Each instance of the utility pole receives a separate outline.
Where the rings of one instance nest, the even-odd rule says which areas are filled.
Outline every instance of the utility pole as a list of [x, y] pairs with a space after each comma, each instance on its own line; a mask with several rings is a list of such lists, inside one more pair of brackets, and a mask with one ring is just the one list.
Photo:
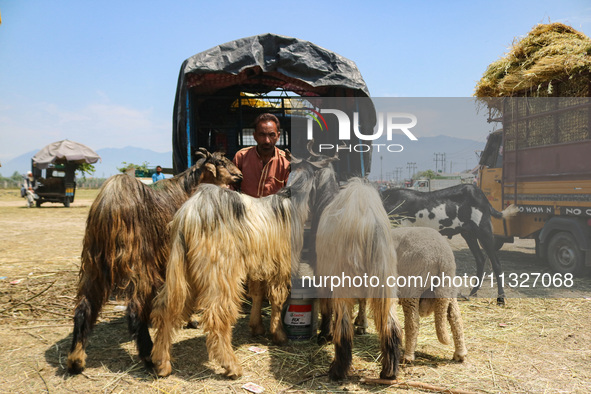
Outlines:
[[407, 162], [407, 168], [409, 172], [409, 179], [412, 179], [412, 176], [416, 170], [417, 167], [416, 162]]
[[435, 157], [434, 159], [436, 166], [436, 171], [438, 174], [439, 170], [439, 162], [441, 162], [442, 171], [445, 172], [446, 164], [446, 154], [444, 153], [434, 153]]
[[402, 167], [397, 167], [395, 168], [396, 178], [396, 183], [398, 184], [400, 180], [400, 176], [402, 175], [403, 169]]
[[380, 164], [381, 168], [380, 177], [380, 182], [383, 182], [383, 156], [380, 156]]

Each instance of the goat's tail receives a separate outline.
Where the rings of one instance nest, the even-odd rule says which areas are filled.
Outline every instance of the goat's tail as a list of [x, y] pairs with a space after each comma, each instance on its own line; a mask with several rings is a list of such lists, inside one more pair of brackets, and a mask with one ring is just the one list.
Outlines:
[[173, 219], [171, 230], [171, 249], [168, 261], [165, 282], [153, 302], [151, 317], [152, 324], [157, 330], [151, 356], [156, 371], [159, 376], [166, 376], [171, 373], [170, 356], [170, 349], [174, 330], [179, 327], [190, 314], [192, 309], [187, 303], [189, 295], [189, 286], [187, 278], [186, 261], [186, 246], [184, 236], [179, 230], [178, 221]]
[[519, 214], [519, 208], [514, 204], [512, 204], [506, 208], [502, 211], [500, 212], [495, 209], [491, 206], [490, 208], [491, 212], [491, 214], [494, 218], [501, 219], [506, 219], [513, 216], [517, 215], [518, 212]]

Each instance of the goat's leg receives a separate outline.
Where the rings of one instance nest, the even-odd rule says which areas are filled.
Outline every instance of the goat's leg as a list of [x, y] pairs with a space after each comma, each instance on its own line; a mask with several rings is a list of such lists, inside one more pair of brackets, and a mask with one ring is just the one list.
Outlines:
[[490, 234], [483, 234], [480, 238], [480, 242], [491, 263], [492, 267], [497, 283], [498, 294], [497, 299], [497, 304], [501, 306], [505, 304], [505, 297], [503, 283], [501, 279], [501, 275], [503, 271], [494, 246], [494, 238], [491, 232]]
[[470, 292], [470, 296], [475, 296], [480, 288], [481, 284], [484, 279], [484, 271], [485, 257], [482, 252], [479, 246], [478, 241], [475, 234], [471, 231], [463, 231], [461, 234], [465, 240], [476, 261], [477, 273], [478, 281], [476, 285]]
[[332, 329], [333, 327], [332, 323], [333, 313], [333, 300], [329, 298], [320, 299], [321, 321], [320, 328], [320, 332], [318, 336], [317, 343], [320, 345], [331, 342], [333, 337]]
[[401, 330], [400, 325], [396, 316], [396, 299], [392, 298], [371, 298], [370, 303], [374, 318], [375, 325], [379, 336], [381, 345], [382, 369], [380, 375], [380, 379], [396, 379], [399, 365], [400, 356]]
[[406, 298], [404, 299], [400, 299], [404, 315], [404, 325], [405, 345], [404, 362], [409, 363], [413, 362], [415, 359], [415, 350], [416, 348], [420, 322], [419, 305], [420, 299], [416, 298]]
[[76, 374], [81, 373], [85, 368], [87, 356], [85, 350], [89, 336], [96, 322], [99, 313], [105, 301], [108, 297], [108, 292], [107, 287], [103, 285], [102, 281], [96, 280], [92, 280], [82, 277], [77, 302], [74, 313], [74, 324], [72, 344], [67, 359], [67, 369], [69, 373]]
[[265, 291], [265, 285], [262, 281], [257, 281], [249, 280], [248, 287], [249, 295], [251, 299], [252, 305], [250, 315], [249, 325], [251, 332], [251, 336], [261, 336], [265, 334], [265, 328], [262, 321], [262, 305], [264, 297]]
[[366, 334], [367, 329], [368, 325], [367, 321], [366, 306], [367, 300], [362, 298], [358, 299], [358, 313], [354, 323], [355, 327], [355, 334], [362, 335]]
[[283, 283], [274, 285], [269, 283], [269, 300], [271, 304], [271, 311], [270, 330], [273, 343], [278, 345], [282, 345], [286, 343], [288, 339], [281, 320], [281, 315], [283, 306], [287, 298], [287, 288]]
[[[204, 307], [202, 318], [203, 329], [207, 334], [206, 344], [210, 358], [219, 362], [225, 370], [225, 375], [232, 379], [238, 379], [242, 374], [242, 368], [232, 348], [232, 328], [236, 321], [240, 310], [242, 289], [244, 278], [231, 270], [207, 283], [205, 288], [201, 289], [200, 305]], [[232, 267], [230, 261], [220, 261], [220, 266]]]
[[347, 375], [352, 363], [353, 327], [351, 319], [353, 305], [355, 300], [353, 299], [334, 299], [335, 320], [333, 341], [335, 348], [335, 356], [329, 368], [329, 377], [333, 380], [343, 380]]
[[237, 318], [239, 306], [239, 296], [235, 301], [231, 301], [225, 297], [218, 298], [209, 302], [209, 307], [205, 309], [202, 320], [204, 329], [207, 333], [206, 345], [211, 359], [218, 361], [225, 370], [225, 375], [232, 379], [238, 379], [242, 374], [242, 368], [232, 348], [232, 328]]
[[463, 324], [457, 300], [456, 298], [452, 298], [450, 303], [448, 307], [448, 319], [451, 329], [454, 342], [455, 350], [453, 357], [453, 360], [463, 362], [467, 354], [467, 349], [466, 349], [464, 341]]
[[149, 311], [142, 311], [139, 300], [131, 299], [128, 304], [126, 314], [128, 325], [128, 329], [132, 337], [136, 342], [137, 347], [140, 359], [143, 361], [147, 368], [152, 368], [151, 357], [151, 353], [153, 345], [148, 328], [149, 326]]

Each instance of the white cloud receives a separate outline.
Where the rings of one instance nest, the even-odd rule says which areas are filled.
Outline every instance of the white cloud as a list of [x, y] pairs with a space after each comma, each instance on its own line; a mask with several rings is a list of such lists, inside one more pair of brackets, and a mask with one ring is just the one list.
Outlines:
[[150, 149], [160, 152], [171, 151], [171, 119], [163, 120], [154, 115], [153, 109], [139, 109], [109, 102], [103, 98], [101, 102], [88, 104], [78, 109], [62, 107], [54, 103], [36, 103], [26, 106], [9, 104], [0, 102], [0, 160], [5, 161], [24, 153], [62, 139], [68, 139], [83, 143], [96, 150], [100, 148], [133, 146]]

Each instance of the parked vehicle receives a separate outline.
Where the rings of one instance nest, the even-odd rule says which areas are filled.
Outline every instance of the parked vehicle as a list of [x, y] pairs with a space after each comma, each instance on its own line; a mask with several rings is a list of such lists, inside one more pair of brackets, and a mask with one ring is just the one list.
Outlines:
[[440, 177], [429, 179], [419, 179], [414, 182], [411, 189], [424, 192], [429, 192], [438, 190], [461, 184], [463, 179], [459, 176], [447, 176], [445, 177]]
[[[364, 99], [362, 104], [371, 105], [371, 111], [364, 111], [369, 118], [359, 120], [371, 131], [375, 124], [375, 109], [369, 98], [369, 92], [359, 71], [352, 61], [307, 41], [271, 34], [262, 34], [225, 43], [192, 56], [183, 62], [179, 75], [173, 114], [173, 157], [174, 173], [179, 173], [192, 165], [198, 148], [203, 147], [211, 151], [224, 150], [230, 159], [242, 148], [256, 144], [252, 135], [254, 118], [264, 112], [271, 112], [279, 118], [281, 125], [281, 134], [277, 146], [282, 149], [288, 148], [297, 156], [296, 147], [306, 147], [306, 134], [292, 131], [292, 125], [297, 122], [305, 128], [307, 120], [298, 107], [305, 100], [319, 98], [347, 98], [357, 105], [356, 99]], [[334, 163], [341, 180], [353, 176], [368, 175], [371, 169], [371, 152], [341, 151], [339, 155], [339, 161]], [[319, 144], [325, 142], [338, 145], [337, 127], [331, 127], [331, 119], [327, 119], [329, 132], [325, 131], [314, 136], [316, 151]], [[335, 150], [321, 152], [332, 156]]]
[[74, 202], [76, 186], [75, 173], [81, 164], [86, 163], [92, 164], [100, 160], [100, 156], [90, 148], [82, 144], [67, 140], [63, 140], [48, 145], [38, 152], [32, 159], [32, 169], [33, 175], [38, 184], [36, 191], [37, 196], [36, 203], [37, 208], [46, 202], [50, 202], [63, 203], [65, 207], [69, 207], [72, 202]]
[[536, 98], [519, 97], [506, 99], [502, 105], [499, 118], [493, 119], [502, 123], [503, 129], [490, 134], [480, 161], [479, 180], [478, 185], [488, 197], [493, 207], [499, 211], [511, 204], [517, 204], [521, 213], [506, 221], [493, 219], [494, 233], [497, 237], [499, 247], [505, 242], [511, 242], [514, 237], [536, 239], [536, 251], [556, 272], [578, 274], [591, 265], [591, 104], [590, 98]]

